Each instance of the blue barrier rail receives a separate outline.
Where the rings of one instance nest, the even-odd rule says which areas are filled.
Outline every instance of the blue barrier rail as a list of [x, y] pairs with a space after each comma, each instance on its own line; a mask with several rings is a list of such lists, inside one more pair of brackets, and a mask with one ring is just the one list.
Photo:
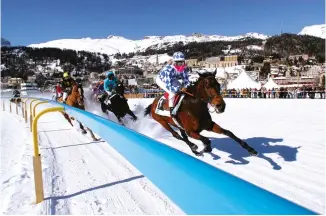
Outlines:
[[177, 150], [139, 133], [124, 127], [114, 122], [88, 112], [70, 106], [46, 99], [36, 98], [40, 100], [45, 100], [54, 105], [63, 106], [68, 114], [73, 116], [91, 129], [100, 136], [113, 147], [164, 193], [187, 214], [267, 214], [271, 215], [278, 214], [294, 214], [298, 215], [307, 214], [311, 215], [316, 213], [241, 179]]

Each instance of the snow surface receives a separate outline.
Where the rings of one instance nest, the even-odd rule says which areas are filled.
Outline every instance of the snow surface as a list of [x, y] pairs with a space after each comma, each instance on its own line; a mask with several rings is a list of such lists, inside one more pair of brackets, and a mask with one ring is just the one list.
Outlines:
[[261, 84], [258, 82], [253, 80], [247, 73], [248, 72], [242, 71], [237, 78], [227, 85], [227, 89], [236, 89], [251, 88], [255, 88], [259, 89], [261, 88]]
[[309, 35], [326, 39], [326, 24], [322, 24], [318, 25], [313, 25], [304, 27], [298, 34], [301, 35]]
[[199, 42], [222, 41], [230, 41], [239, 40], [248, 37], [256, 38], [265, 40], [269, 37], [263, 34], [255, 33], [245, 33], [247, 34], [236, 36], [205, 35], [199, 34], [194, 34], [190, 36], [181, 35], [167, 36], [147, 36], [143, 39], [139, 40], [132, 40], [119, 36], [115, 36], [111, 35], [104, 39], [93, 39], [89, 38], [75, 39], [62, 39], [50, 41], [44, 43], [36, 44], [32, 44], [28, 47], [35, 47], [39, 48], [46, 47], [53, 47], [63, 49], [83, 50], [93, 52], [97, 52], [109, 54], [109, 55], [119, 53], [128, 53], [140, 51], [144, 51], [150, 47], [159, 49], [176, 43], [182, 42], [185, 44], [192, 42]]
[[[53, 113], [40, 118], [39, 135], [43, 164], [43, 171], [46, 201], [38, 205], [31, 204], [34, 199], [34, 192], [32, 164], [32, 147], [29, 126], [22, 122], [22, 117], [6, 112], [1, 111], [1, 153], [2, 213], [9, 214], [166, 214], [184, 214], [174, 204], [128, 162], [105, 142], [93, 143], [88, 136], [81, 135], [76, 128], [72, 128], [59, 114]], [[252, 99], [225, 99], [227, 106], [225, 113], [221, 114], [212, 113], [213, 120], [221, 126], [230, 130], [261, 153], [258, 157], [251, 157], [235, 142], [224, 136], [204, 131], [202, 135], [211, 137], [213, 152], [197, 158], [236, 176], [321, 214], [325, 214], [325, 159], [326, 155], [325, 146], [325, 100], [317, 100], [303, 99], [299, 100], [265, 99], [256, 100]], [[128, 127], [195, 157], [191, 152], [186, 144], [173, 138], [166, 130], [149, 116], [143, 117], [144, 108], [154, 99], [128, 99], [131, 108], [140, 119], [133, 123], [128, 116], [123, 119]], [[108, 116], [102, 113], [98, 104], [88, 101], [86, 105], [87, 110], [117, 122], [116, 118], [112, 114]], [[189, 138], [193, 142], [199, 145], [199, 150], [203, 148], [201, 142]], [[37, 109], [42, 109], [49, 105], [42, 105]], [[17, 131], [21, 131], [22, 136], [17, 136]], [[90, 94], [85, 89], [85, 95]]]
[[[32, 157], [33, 151], [31, 134], [28, 126], [24, 122], [21, 116], [14, 114], [9, 114], [7, 106], [7, 112], [0, 112], [1, 124], [1, 192], [2, 196], [1, 213], [6, 214], [140, 214], [185, 214], [144, 176], [104, 141], [93, 142], [91, 138], [82, 134], [67, 123], [59, 113], [50, 113], [40, 119], [39, 124], [39, 137], [40, 151], [42, 155], [42, 163], [45, 199], [43, 203], [37, 205], [33, 204], [35, 197], [33, 175]], [[41, 106], [38, 110], [43, 109], [48, 106]]]

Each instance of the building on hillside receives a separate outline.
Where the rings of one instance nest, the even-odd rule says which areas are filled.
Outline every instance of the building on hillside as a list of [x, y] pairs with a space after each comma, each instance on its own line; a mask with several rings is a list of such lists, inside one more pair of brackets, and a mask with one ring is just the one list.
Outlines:
[[143, 77], [143, 75], [144, 71], [141, 69], [137, 67], [129, 66], [124, 66], [126, 67], [121, 67], [115, 72], [117, 75], [121, 75], [123, 78], [127, 79], [138, 78]]
[[230, 56], [225, 56], [220, 58], [220, 62], [219, 66], [222, 67], [230, 67], [237, 66], [238, 64], [238, 56], [236, 55], [228, 55]]
[[273, 78], [274, 82], [280, 86], [280, 87], [284, 86], [293, 86], [293, 87], [297, 86], [301, 86], [306, 85], [306, 86], [310, 85], [314, 85], [315, 81], [315, 78], [313, 77], [300, 76], [294, 77], [287, 77], [281, 76], [283, 77], [277, 77]]
[[300, 57], [305, 61], [307, 61], [309, 59], [309, 55], [307, 54], [302, 54], [298, 55], [291, 55], [289, 56], [289, 60], [299, 60], [300, 58]]
[[19, 85], [25, 81], [21, 78], [9, 78], [8, 80], [8, 84], [11, 85]]
[[237, 66], [238, 64], [238, 56], [236, 55], [227, 55], [229, 56], [215, 57], [210, 57], [205, 59], [203, 67], [208, 68], [229, 67]]
[[300, 71], [300, 75], [303, 76], [310, 76], [315, 77], [320, 75], [321, 74], [325, 74], [325, 68], [321, 66], [317, 66], [313, 65], [315, 66], [308, 66], [304, 67], [304, 69]]
[[189, 66], [190, 67], [199, 66], [199, 64], [197, 63], [199, 63], [198, 59], [189, 59], [185, 60], [185, 61], [188, 67]]
[[220, 67], [220, 57], [208, 57], [210, 58], [206, 58], [205, 61], [205, 68], [215, 68]]

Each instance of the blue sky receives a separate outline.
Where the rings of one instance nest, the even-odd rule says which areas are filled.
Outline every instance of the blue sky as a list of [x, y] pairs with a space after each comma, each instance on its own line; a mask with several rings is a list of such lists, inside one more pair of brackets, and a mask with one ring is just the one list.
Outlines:
[[39, 43], [57, 39], [90, 37], [95, 38], [104, 38], [110, 35], [117, 35], [132, 39], [141, 39], [145, 36], [152, 35], [158, 35], [163, 36], [168, 35], [183, 34], [187, 35], [197, 32], [205, 34], [217, 34], [229, 36], [243, 34], [249, 32], [256, 32], [271, 35], [279, 34], [282, 24], [284, 32], [298, 33], [304, 26], [325, 23], [325, 5], [324, 0], [198, 0], [90, 0], [2, 0], [1, 11], [1, 35], [15, 45], [28, 45], [34, 43]]

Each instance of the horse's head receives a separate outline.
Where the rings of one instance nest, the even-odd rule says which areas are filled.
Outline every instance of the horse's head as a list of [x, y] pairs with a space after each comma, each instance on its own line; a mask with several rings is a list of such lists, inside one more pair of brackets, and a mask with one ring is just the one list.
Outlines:
[[214, 73], [199, 73], [199, 78], [194, 87], [195, 87], [195, 93], [194, 91], [195, 96], [207, 102], [216, 109], [217, 109], [218, 113], [223, 113], [225, 110], [226, 105], [221, 94], [221, 87], [220, 85], [215, 78], [216, 73], [216, 69]]
[[72, 89], [72, 93], [71, 94], [81, 108], [82, 107], [84, 106], [84, 101], [80, 91], [79, 91], [80, 89], [78, 85], [74, 85]]
[[124, 95], [124, 87], [122, 82], [119, 82], [116, 87], [115, 89], [117, 94], [122, 95]]

